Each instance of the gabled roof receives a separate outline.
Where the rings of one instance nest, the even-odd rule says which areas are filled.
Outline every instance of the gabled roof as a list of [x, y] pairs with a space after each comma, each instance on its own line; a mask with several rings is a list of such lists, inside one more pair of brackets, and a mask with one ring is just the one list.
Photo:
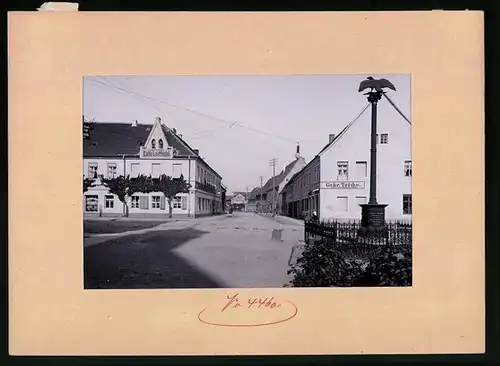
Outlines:
[[193, 156], [197, 155], [191, 147], [178, 135], [172, 130], [166, 126], [162, 124], [162, 128], [166, 136], [168, 146], [173, 146], [178, 151], [178, 155], [183, 156]]
[[[153, 128], [153, 124], [138, 124], [134, 126], [129, 123], [96, 123], [91, 123], [90, 138], [83, 140], [83, 157], [120, 157], [127, 155], [139, 156], [140, 152], [140, 147], [145, 144]], [[195, 157], [211, 169], [222, 179], [222, 177], [203, 159], [177, 134], [173, 130], [162, 124], [160, 124], [165, 135], [167, 144], [177, 151], [176, 158], [187, 157]]]
[[254, 188], [253, 188], [249, 195], [249, 199], [256, 199], [256, 197], [259, 193], [260, 195], [260, 187], [256, 187]]
[[242, 195], [245, 199], [247, 195], [247, 193], [245, 192], [235, 192], [237, 191], [233, 192], [233, 197], [237, 196], [238, 195]]
[[[300, 158], [297, 158], [286, 166], [285, 169], [275, 176], [275, 187], [278, 187], [286, 177], [293, 168]], [[263, 187], [263, 192], [266, 192], [273, 189], [273, 178], [271, 177], [266, 183]]]
[[83, 156], [104, 157], [119, 157], [123, 155], [139, 155], [140, 146], [146, 142], [153, 125], [142, 125], [132, 126], [131, 124], [119, 123], [91, 123], [90, 139], [83, 139]]
[[316, 155], [320, 155], [342, 137], [344, 133], [348, 130], [351, 125], [352, 124], [349, 124], [345, 126], [339, 134], [336, 135], [334, 139], [323, 147], [323, 149]]
[[[90, 138], [83, 141], [83, 156], [111, 157], [119, 157], [123, 155], [139, 155], [140, 146], [145, 144], [152, 129], [153, 125], [138, 124], [135, 126], [125, 123], [93, 123], [90, 132]], [[162, 125], [168, 145], [174, 148], [179, 156], [197, 156], [194, 152], [183, 140], [167, 127]]]

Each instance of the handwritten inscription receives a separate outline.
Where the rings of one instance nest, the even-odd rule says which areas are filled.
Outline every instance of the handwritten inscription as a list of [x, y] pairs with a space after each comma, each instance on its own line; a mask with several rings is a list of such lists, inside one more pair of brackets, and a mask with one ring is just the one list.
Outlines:
[[[281, 307], [281, 304], [275, 302], [273, 297], [269, 298], [268, 297], [264, 298], [258, 298], [248, 299], [246, 306], [250, 308], [255, 305], [255, 307], [260, 308], [264, 305], [264, 308], [274, 308]], [[229, 301], [227, 303], [222, 309], [221, 312], [225, 310], [230, 307], [237, 308], [242, 306], [238, 297], [239, 293], [232, 296], [232, 297], [228, 295], [227, 297]]]
[[[203, 323], [210, 325], [232, 327], [252, 327], [279, 324], [290, 320], [296, 316], [298, 311], [297, 307], [292, 303], [288, 301], [280, 301], [272, 297], [251, 297], [245, 298], [237, 294], [227, 295], [224, 301], [218, 309], [216, 308], [211, 311], [204, 309], [198, 314], [198, 319]], [[229, 318], [224, 314], [231, 315]]]
[[323, 182], [324, 184], [324, 188], [331, 189], [361, 189], [365, 188], [365, 182], [361, 181], [334, 181], [332, 182]]

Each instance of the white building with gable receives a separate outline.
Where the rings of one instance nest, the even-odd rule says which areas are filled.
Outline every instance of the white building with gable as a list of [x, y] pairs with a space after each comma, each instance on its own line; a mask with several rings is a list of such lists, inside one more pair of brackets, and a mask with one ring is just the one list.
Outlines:
[[[282, 213], [294, 217], [310, 217], [313, 211], [317, 212], [321, 220], [361, 220], [361, 204], [368, 203], [370, 184], [370, 154], [371, 110], [369, 106], [356, 120], [348, 125], [337, 135], [330, 135], [328, 144], [317, 154], [315, 158], [289, 181], [283, 192], [284, 207]], [[383, 99], [379, 102], [377, 148], [377, 202], [386, 205], [386, 220], [411, 220], [412, 210], [412, 171], [411, 148], [411, 124], [407, 121]]]

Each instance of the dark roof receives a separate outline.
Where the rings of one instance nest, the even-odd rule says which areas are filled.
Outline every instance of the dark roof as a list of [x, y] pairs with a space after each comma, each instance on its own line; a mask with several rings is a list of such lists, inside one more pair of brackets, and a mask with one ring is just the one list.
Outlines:
[[260, 195], [260, 187], [256, 187], [254, 188], [253, 188], [249, 195], [249, 199], [256, 199], [256, 197], [259, 193]]
[[291, 184], [293, 183], [296, 178], [305, 168], [304, 166], [304, 168], [294, 174], [290, 179], [285, 185], [285, 187], [286, 187]]
[[161, 125], [166, 137], [168, 145], [171, 146], [178, 151], [178, 155], [185, 156], [192, 156], [196, 155], [194, 151], [189, 146], [179, 135], [175, 134], [172, 130], [165, 126]]
[[[284, 170], [279, 173], [279, 174], [275, 176], [275, 187], [279, 186], [281, 182], [285, 179], [288, 174], [292, 169], [299, 159], [299, 157], [292, 162], [287, 165]], [[263, 192], [266, 192], [273, 189], [273, 178], [271, 177], [266, 183], [263, 187]]]
[[119, 123], [91, 123], [90, 139], [83, 139], [83, 156], [114, 157], [125, 155], [139, 155], [139, 149], [140, 145], [145, 143], [153, 125], [142, 125], [132, 126], [131, 124]]
[[[135, 126], [125, 123], [93, 123], [90, 132], [90, 139], [83, 139], [83, 156], [116, 157], [124, 155], [139, 155], [140, 145], [144, 145], [151, 131], [153, 125], [138, 124]], [[166, 137], [167, 144], [177, 150], [177, 155], [184, 156], [196, 156], [194, 152], [180, 137], [176, 135], [166, 126], [161, 125]]]
[[[124, 155], [139, 155], [140, 145], [144, 145], [152, 129], [153, 125], [149, 124], [137, 124], [135, 127], [128, 123], [91, 123], [90, 139], [83, 139], [83, 156], [96, 157], [120, 157]], [[190, 156], [198, 159], [211, 169], [222, 179], [220, 175], [185, 142], [182, 138], [169, 128], [162, 124], [162, 130], [164, 131], [168, 145], [173, 147], [177, 152], [177, 157], [185, 157]]]

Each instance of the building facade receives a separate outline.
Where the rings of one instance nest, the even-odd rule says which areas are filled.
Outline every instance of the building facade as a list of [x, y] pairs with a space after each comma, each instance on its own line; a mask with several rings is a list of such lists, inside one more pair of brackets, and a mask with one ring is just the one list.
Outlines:
[[260, 188], [255, 190], [255, 197], [256, 205], [261, 212], [266, 213], [281, 213], [283, 205], [282, 199], [283, 197], [282, 192], [286, 185], [294, 175], [302, 170], [306, 165], [306, 161], [300, 154], [300, 148], [298, 145], [297, 147], [294, 160], [286, 165], [283, 170], [274, 177], [270, 177], [267, 182], [263, 185], [262, 190]]
[[[199, 156], [199, 152], [191, 148], [176, 131], [162, 124], [160, 118], [156, 118], [154, 124], [94, 123], [87, 139], [84, 139], [83, 152], [83, 177], [93, 179], [101, 175], [107, 178], [122, 176], [136, 177], [142, 175], [157, 177], [163, 174], [175, 178], [182, 176], [190, 185], [189, 193], [178, 194], [172, 201], [172, 217], [197, 217], [223, 213], [222, 194], [222, 177]], [[97, 180], [83, 195], [83, 204], [84, 216], [123, 216], [124, 206], [117, 196], [109, 193], [108, 189]], [[129, 217], [169, 217], [168, 203], [162, 193], [147, 193], [149, 194], [136, 193], [127, 198], [128, 213]]]
[[247, 211], [247, 202], [246, 192], [233, 192], [233, 194], [231, 197], [231, 207], [233, 211]]
[[[361, 204], [368, 203], [370, 184], [370, 116], [367, 112], [363, 118], [343, 129], [337, 136], [330, 135], [328, 143], [311, 162], [288, 182], [282, 193], [283, 206], [281, 211], [286, 215], [299, 218], [309, 218], [315, 210], [321, 220], [361, 220]], [[377, 203], [388, 205], [385, 211], [387, 220], [412, 220], [412, 190], [411, 125], [402, 119], [380, 119], [378, 126], [377, 147]]]

